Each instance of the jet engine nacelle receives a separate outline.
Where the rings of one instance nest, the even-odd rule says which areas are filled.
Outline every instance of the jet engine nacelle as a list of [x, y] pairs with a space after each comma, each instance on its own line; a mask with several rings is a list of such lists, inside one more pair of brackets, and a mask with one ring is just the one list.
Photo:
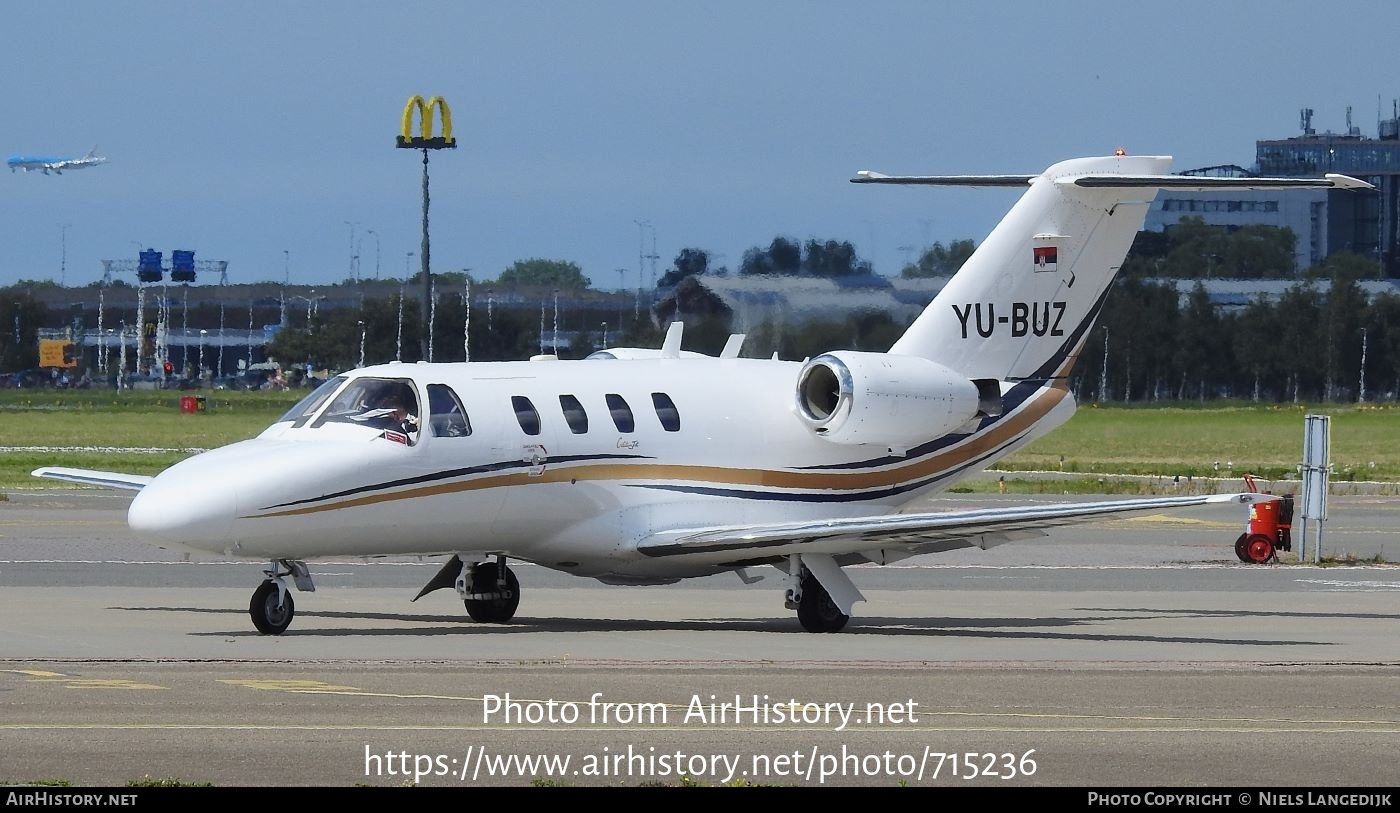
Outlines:
[[881, 445], [903, 450], [964, 427], [977, 418], [999, 413], [1000, 395], [997, 382], [975, 382], [931, 360], [920, 357], [840, 350], [812, 358], [802, 368], [797, 378], [796, 401], [798, 417], [813, 433], [833, 443]]

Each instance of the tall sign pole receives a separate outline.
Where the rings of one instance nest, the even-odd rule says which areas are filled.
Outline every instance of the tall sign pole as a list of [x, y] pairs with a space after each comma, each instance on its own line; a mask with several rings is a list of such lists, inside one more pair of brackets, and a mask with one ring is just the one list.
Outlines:
[[[400, 135], [396, 141], [396, 148], [422, 150], [422, 224], [420, 270], [423, 304], [422, 313], [425, 318], [432, 306], [432, 293], [430, 264], [429, 211], [430, 198], [429, 187], [429, 150], [456, 149], [456, 143], [452, 133], [451, 112], [446, 102], [441, 96], [434, 96], [425, 102], [422, 96], [411, 96], [403, 109]], [[421, 318], [422, 332], [420, 339], [420, 358], [428, 359], [430, 344], [428, 319]], [[440, 109], [442, 124], [441, 135], [433, 136], [434, 108]], [[418, 115], [420, 125], [416, 136], [412, 127], [415, 110]]]
[[[1330, 459], [1330, 415], [1310, 414], [1305, 416], [1305, 429], [1303, 459], [1300, 469], [1302, 477], [1302, 528], [1299, 561], [1306, 561], [1310, 551], [1312, 560], [1320, 564], [1323, 539], [1323, 523], [1327, 518], [1327, 500], [1331, 468]], [[1316, 531], [1315, 542], [1309, 548], [1307, 538], [1310, 519]]]

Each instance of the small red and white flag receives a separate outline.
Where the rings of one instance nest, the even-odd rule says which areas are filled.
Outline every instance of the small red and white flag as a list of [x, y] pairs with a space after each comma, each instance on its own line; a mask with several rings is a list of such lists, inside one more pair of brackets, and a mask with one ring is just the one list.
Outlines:
[[1035, 272], [1053, 272], [1057, 270], [1057, 247], [1053, 246], [1033, 246], [1033, 267]]
[[408, 445], [408, 435], [392, 430], [385, 430], [383, 433], [383, 437], [388, 440], [403, 445]]

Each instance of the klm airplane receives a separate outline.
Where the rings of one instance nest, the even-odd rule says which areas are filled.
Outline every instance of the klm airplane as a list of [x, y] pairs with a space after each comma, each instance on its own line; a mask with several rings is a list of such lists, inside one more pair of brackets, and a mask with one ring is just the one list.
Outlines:
[[34, 170], [40, 170], [45, 174], [61, 174], [65, 170], [79, 169], [98, 165], [106, 162], [107, 158], [97, 154], [95, 147], [81, 158], [16, 155], [10, 156], [6, 162], [12, 172], [21, 169], [27, 172]]

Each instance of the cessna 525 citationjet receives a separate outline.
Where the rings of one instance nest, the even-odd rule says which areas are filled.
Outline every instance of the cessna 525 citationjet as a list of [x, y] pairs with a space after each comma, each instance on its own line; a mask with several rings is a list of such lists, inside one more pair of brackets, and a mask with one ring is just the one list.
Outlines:
[[129, 508], [129, 527], [157, 545], [271, 562], [249, 606], [253, 622], [265, 634], [283, 633], [295, 614], [289, 582], [305, 592], [314, 589], [306, 561], [330, 556], [445, 555], [447, 564], [418, 594], [454, 586], [474, 621], [506, 623], [516, 612], [521, 590], [510, 558], [613, 584], [652, 585], [771, 564], [783, 572], [786, 603], [810, 632], [839, 631], [862, 596], [842, 566], [859, 563], [885, 564], [916, 555], [1043, 536], [1045, 528], [1130, 512], [1273, 499], [1255, 494], [1168, 497], [932, 512], [913, 505], [1022, 447], [1067, 420], [1076, 407], [1066, 382], [1153, 197], [1161, 187], [1204, 191], [1291, 187], [1370, 188], [1349, 177], [1229, 179], [1167, 175], [1170, 158], [1117, 155], [1064, 161], [1037, 175], [896, 177], [862, 172], [857, 183], [1022, 187], [1026, 192], [949, 283], [887, 353], [835, 350], [801, 362], [740, 358], [737, 335], [717, 358], [680, 351], [680, 325], [673, 325], [661, 349], [615, 348], [583, 360], [381, 365], [357, 369], [327, 381], [257, 437], [186, 459], [153, 478], [62, 468], [39, 468], [38, 476], [139, 491]]

